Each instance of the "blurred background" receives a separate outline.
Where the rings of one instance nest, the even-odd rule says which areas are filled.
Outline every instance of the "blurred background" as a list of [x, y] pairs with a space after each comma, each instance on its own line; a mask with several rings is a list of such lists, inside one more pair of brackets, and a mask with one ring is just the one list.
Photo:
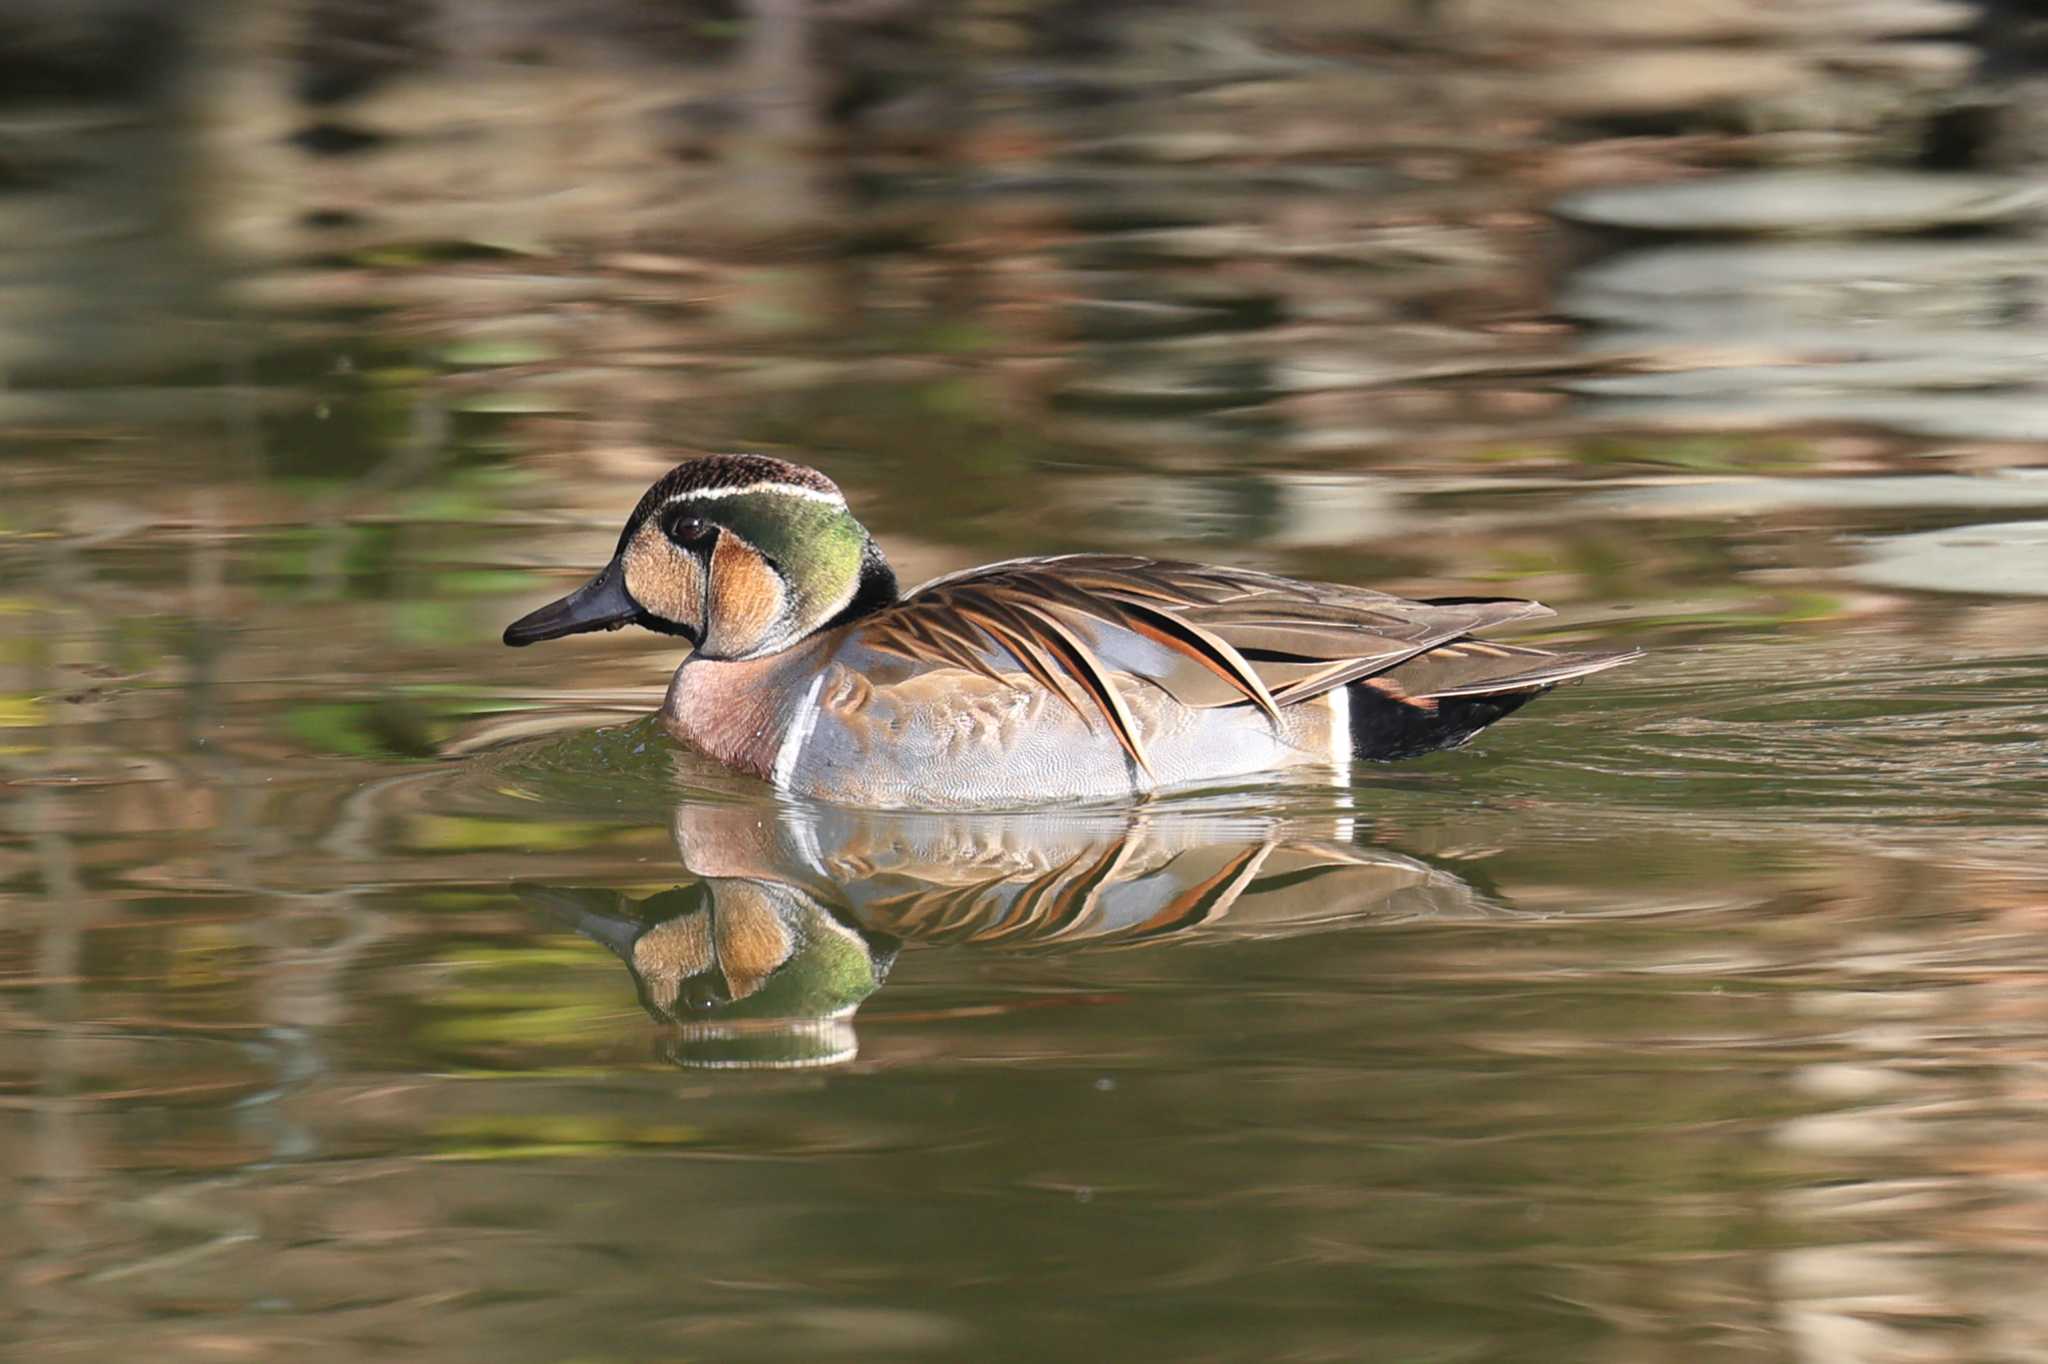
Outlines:
[[[603, 1361], [802, 1359], [2048, 1360], [2048, 816], [2048, 5], [1963, 0], [6, 0], [0, 7], [0, 1276], [0, 1340], [10, 1358]], [[497, 632], [600, 565], [640, 490], [680, 458], [738, 448], [814, 463], [839, 481], [906, 581], [1011, 555], [1102, 548], [1224, 561], [1410, 593], [1536, 596], [1561, 612], [1534, 641], [1644, 645], [1646, 661], [1550, 697], [1457, 754], [1131, 814], [892, 823], [794, 807], [678, 753], [648, 721], [678, 654], [630, 631], [512, 653]]]

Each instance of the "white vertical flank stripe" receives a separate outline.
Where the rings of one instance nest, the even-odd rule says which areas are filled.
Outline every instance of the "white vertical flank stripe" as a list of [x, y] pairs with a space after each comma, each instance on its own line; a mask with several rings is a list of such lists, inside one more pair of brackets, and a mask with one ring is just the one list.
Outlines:
[[826, 674], [821, 669], [800, 699], [778, 751], [773, 770], [773, 781], [777, 787], [787, 788], [802, 750], [814, 730], [818, 717], [817, 698]]
[[1352, 760], [1351, 712], [1348, 686], [1339, 686], [1327, 693], [1331, 711], [1330, 729], [1331, 763], [1341, 770], [1347, 770]]

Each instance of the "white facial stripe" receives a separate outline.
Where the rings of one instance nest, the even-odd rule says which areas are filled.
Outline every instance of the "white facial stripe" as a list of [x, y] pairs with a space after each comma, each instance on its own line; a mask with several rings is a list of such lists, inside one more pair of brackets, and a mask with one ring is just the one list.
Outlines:
[[664, 507], [680, 502], [714, 500], [765, 492], [796, 497], [843, 508], [846, 504], [842, 495], [800, 485], [774, 481], [761, 481], [754, 483], [731, 487], [713, 488], [675, 494], [664, 501]]
[[1352, 762], [1351, 721], [1350, 697], [1348, 687], [1339, 686], [1327, 693], [1331, 712], [1330, 733], [1331, 764], [1341, 773], [1347, 773]]

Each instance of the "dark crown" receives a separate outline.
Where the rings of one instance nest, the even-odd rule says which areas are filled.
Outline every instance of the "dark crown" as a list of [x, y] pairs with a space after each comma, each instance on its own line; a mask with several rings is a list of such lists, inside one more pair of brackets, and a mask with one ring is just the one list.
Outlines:
[[713, 492], [759, 484], [781, 484], [841, 498], [840, 489], [827, 477], [813, 469], [776, 458], [754, 454], [719, 454], [689, 460], [674, 467], [647, 490], [628, 518], [619, 545], [620, 550], [645, 518], [671, 500], [697, 493]]

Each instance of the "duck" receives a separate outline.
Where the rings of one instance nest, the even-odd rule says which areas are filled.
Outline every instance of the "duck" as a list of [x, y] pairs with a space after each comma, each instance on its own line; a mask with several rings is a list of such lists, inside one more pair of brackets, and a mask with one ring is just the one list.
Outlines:
[[1392, 761], [1459, 745], [1558, 684], [1631, 662], [1641, 651], [1559, 652], [1479, 638], [1482, 631], [1553, 614], [1533, 600], [1469, 596], [1409, 599], [1365, 588], [1296, 579], [1251, 569], [1107, 552], [1012, 559], [942, 576], [904, 593], [880, 548], [831, 478], [807, 466], [761, 454], [722, 454], [683, 461], [649, 487], [627, 518], [610, 560], [582, 587], [515, 620], [502, 634], [509, 647], [632, 625], [684, 640], [691, 650], [674, 673], [661, 710], [662, 725], [684, 745], [790, 795], [868, 808], [967, 809], [1123, 801], [1305, 769], [1342, 777], [1356, 761]]

